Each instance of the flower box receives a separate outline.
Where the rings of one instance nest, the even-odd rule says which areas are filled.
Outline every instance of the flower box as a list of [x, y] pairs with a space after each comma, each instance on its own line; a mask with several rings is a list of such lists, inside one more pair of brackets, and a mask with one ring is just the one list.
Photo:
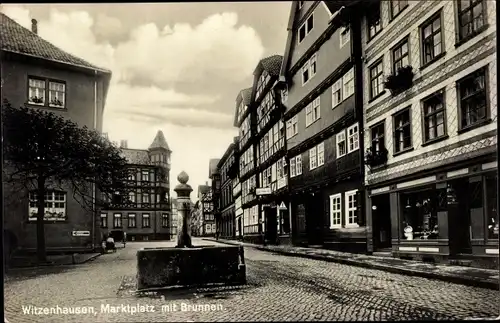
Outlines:
[[397, 73], [387, 76], [387, 77], [384, 83], [385, 88], [390, 90], [393, 95], [398, 94], [406, 90], [411, 87], [413, 83], [413, 79], [414, 75], [412, 66], [406, 66], [398, 69]]

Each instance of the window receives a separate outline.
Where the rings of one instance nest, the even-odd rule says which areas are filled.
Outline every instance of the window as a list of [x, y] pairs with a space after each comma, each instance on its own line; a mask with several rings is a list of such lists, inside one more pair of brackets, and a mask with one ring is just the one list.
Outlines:
[[63, 108], [65, 105], [65, 85], [64, 83], [54, 82], [49, 82], [49, 106]]
[[332, 87], [332, 108], [336, 107], [336, 106], [342, 102], [342, 79], [340, 79], [334, 83]]
[[383, 91], [383, 85], [384, 87], [383, 78], [383, 63], [382, 59], [376, 63], [371, 67], [369, 71], [370, 75], [370, 98], [374, 98], [380, 95]]
[[337, 154], [337, 158], [345, 156], [347, 152], [346, 141], [345, 132], [343, 129], [343, 131], [337, 134], [336, 137]]
[[128, 215], [128, 227], [131, 228], [136, 228], [137, 224], [136, 223], [136, 214], [130, 213]]
[[408, 0], [391, 0], [390, 3], [391, 14], [391, 18], [393, 19], [408, 6]]
[[444, 92], [440, 91], [431, 95], [431, 96], [423, 100], [423, 106], [424, 130], [424, 143], [443, 136], [446, 134], [445, 123], [445, 111]]
[[313, 54], [313, 56], [306, 62], [302, 68], [302, 85], [304, 85], [313, 77], [314, 77], [317, 71], [317, 54]]
[[347, 44], [350, 40], [350, 28], [348, 27], [344, 27], [340, 28], [340, 48], [341, 48]]
[[108, 226], [108, 217], [107, 213], [101, 213], [101, 217], [100, 215], [101, 221], [101, 228], [107, 228]]
[[380, 4], [377, 5], [370, 8], [369, 13], [367, 17], [368, 33], [368, 40], [370, 40], [374, 38], [382, 29], [381, 21], [380, 16]]
[[141, 180], [144, 181], [148, 181], [149, 179], [149, 172], [147, 170], [143, 170], [145, 171], [142, 171], [142, 176]]
[[394, 152], [397, 153], [404, 151], [412, 147], [411, 130], [410, 111], [411, 107], [409, 107], [399, 112], [393, 116], [394, 126]]
[[314, 147], [309, 150], [309, 156], [310, 170], [312, 170], [316, 168], [317, 166], [317, 147]]
[[497, 209], [498, 189], [498, 175], [494, 174], [490, 174], [485, 177], [486, 187], [486, 213], [488, 220], [488, 227], [487, 225], [488, 233], [488, 239], [498, 241], [499, 235], [499, 217]]
[[306, 127], [308, 127], [309, 126], [320, 118], [320, 97], [317, 97], [313, 102], [306, 107]]
[[[45, 193], [44, 200], [44, 221], [63, 221], [67, 220], [66, 207], [66, 193], [59, 191], [49, 191]], [[38, 194], [35, 192], [29, 192], [29, 212], [28, 221], [37, 221], [38, 205]]]
[[298, 116], [296, 115], [286, 122], [286, 133], [287, 139], [292, 137], [298, 134]]
[[341, 194], [337, 194], [330, 196], [330, 227], [331, 229], [336, 228], [340, 228], [342, 224], [341, 222], [342, 212]]
[[150, 203], [149, 196], [149, 194], [147, 193], [143, 193], [142, 199], [142, 203]]
[[143, 214], [142, 215], [142, 227], [145, 228], [149, 228], [150, 226], [150, 214], [145, 213]]
[[288, 89], [285, 89], [281, 91], [281, 101], [283, 104], [287, 102], [288, 98]]
[[373, 126], [371, 129], [371, 146], [372, 152], [377, 152], [382, 151], [385, 147], [385, 141], [384, 137], [385, 129], [385, 122], [382, 122], [377, 125]]
[[300, 26], [298, 34], [299, 39], [299, 43], [301, 43], [304, 39], [312, 30], [314, 26], [314, 17], [312, 13], [307, 20]]
[[421, 27], [421, 34], [423, 57], [423, 65], [429, 64], [437, 58], [443, 51], [443, 42], [441, 30], [441, 12], [435, 16], [428, 22]]
[[352, 68], [342, 77], [343, 83], [343, 100], [347, 99], [349, 97], [354, 94], [354, 68]]
[[115, 213], [114, 215], [113, 224], [114, 228], [122, 228], [122, 215], [119, 213]]
[[487, 120], [488, 116], [488, 107], [486, 95], [486, 69], [483, 68], [469, 75], [457, 82], [459, 95], [460, 117], [461, 120], [460, 125], [462, 129], [466, 128]]
[[350, 153], [354, 151], [359, 149], [359, 141], [358, 124], [356, 123], [348, 128], [347, 132], [348, 134], [348, 153]]
[[166, 213], [162, 213], [162, 227], [164, 228], [168, 228], [169, 226], [169, 215]]
[[468, 1], [457, 1], [458, 9], [459, 31], [459, 40], [463, 40], [475, 34], [485, 25], [486, 21], [485, 12], [486, 14], [486, 2], [483, 0], [470, 0]]
[[28, 103], [33, 105], [48, 106], [58, 108], [65, 108], [65, 99], [66, 87], [65, 83], [61, 82], [51, 81], [41, 78], [29, 77], [28, 84]]
[[133, 181], [137, 180], [136, 179], [136, 175], [135, 171], [131, 170], [128, 175], [128, 180]]
[[392, 50], [393, 73], [396, 74], [400, 68], [410, 65], [409, 61], [408, 50], [408, 38], [407, 38], [394, 48]]
[[[437, 208], [438, 204], [437, 197], [438, 195], [436, 189], [427, 189], [414, 192], [410, 192], [400, 193], [400, 203], [402, 206], [402, 219], [403, 223], [401, 232], [402, 238], [406, 240], [426, 239], [435, 239], [439, 238]], [[450, 190], [450, 195], [453, 194]]]
[[301, 155], [297, 155], [297, 156], [291, 158], [290, 161], [290, 177], [294, 177], [302, 174], [302, 160]]
[[357, 198], [357, 190], [353, 190], [345, 193], [345, 204], [346, 226], [358, 226], [357, 222], [358, 220]]
[[132, 203], [136, 203], [136, 197], [135, 192], [129, 192], [129, 201]]
[[318, 167], [324, 165], [324, 142], [323, 142], [317, 145], [317, 165]]

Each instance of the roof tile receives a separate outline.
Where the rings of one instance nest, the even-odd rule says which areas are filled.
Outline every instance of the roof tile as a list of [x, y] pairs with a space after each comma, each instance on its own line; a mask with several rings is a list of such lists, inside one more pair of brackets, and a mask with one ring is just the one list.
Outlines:
[[151, 161], [147, 150], [131, 149], [125, 148], [121, 148], [122, 156], [126, 159], [128, 164], [139, 165], [151, 165]]

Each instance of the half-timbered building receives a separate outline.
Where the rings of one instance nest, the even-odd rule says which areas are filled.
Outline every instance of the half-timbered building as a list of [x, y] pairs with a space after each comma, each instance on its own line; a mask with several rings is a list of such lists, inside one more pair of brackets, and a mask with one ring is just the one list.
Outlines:
[[220, 188], [219, 202], [216, 204], [220, 213], [220, 220], [217, 224], [220, 235], [222, 238], [231, 239], [235, 238], [235, 209], [233, 191], [233, 182], [237, 175], [237, 165], [235, 157], [235, 142], [237, 145], [237, 138], [234, 138], [233, 141], [226, 150], [224, 154], [217, 165], [220, 176], [221, 190]]
[[499, 219], [497, 209], [497, 92], [496, 7], [493, 1], [401, 1], [377, 1], [370, 15], [363, 17], [362, 40], [366, 60], [363, 73], [366, 86], [364, 95], [366, 131], [364, 139], [367, 149], [366, 186], [369, 193], [366, 210], [368, 223], [373, 229], [370, 235], [370, 251], [387, 250], [394, 256], [418, 259], [468, 261], [486, 266], [498, 261]]
[[363, 128], [362, 105], [360, 24], [356, 11], [360, 9], [358, 1], [297, 1], [292, 4], [288, 27], [288, 35], [280, 77], [281, 96], [285, 108], [285, 120], [290, 199], [288, 207], [292, 215], [292, 236], [294, 243], [320, 246], [342, 250], [366, 251], [366, 232], [362, 207], [363, 153], [363, 143], [358, 139]]
[[127, 232], [127, 239], [132, 241], [139, 240], [170, 240], [171, 228], [170, 173], [170, 162], [171, 152], [162, 131], [158, 131], [149, 149], [145, 150], [127, 148], [126, 142], [122, 140], [121, 149], [123, 156], [127, 159], [129, 170], [129, 176], [126, 187], [126, 192], [120, 195], [116, 194], [107, 201], [107, 206], [102, 210], [100, 215], [101, 231], [103, 236], [113, 230], [122, 230]]

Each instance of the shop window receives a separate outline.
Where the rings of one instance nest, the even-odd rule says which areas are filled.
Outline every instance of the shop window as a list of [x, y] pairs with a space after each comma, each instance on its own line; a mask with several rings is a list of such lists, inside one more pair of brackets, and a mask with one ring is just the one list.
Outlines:
[[403, 239], [408, 240], [416, 240], [420, 239], [424, 240], [431, 239], [435, 239], [439, 238], [437, 209], [438, 201], [435, 190], [429, 188], [424, 190], [404, 193], [400, 194], [400, 202], [403, 208], [402, 213], [403, 228], [401, 234]]
[[488, 239], [492, 239], [498, 242], [499, 236], [499, 216], [497, 210], [498, 189], [497, 185], [498, 181], [498, 175], [487, 175], [486, 178], [486, 188], [487, 208], [486, 212], [487, 218]]

